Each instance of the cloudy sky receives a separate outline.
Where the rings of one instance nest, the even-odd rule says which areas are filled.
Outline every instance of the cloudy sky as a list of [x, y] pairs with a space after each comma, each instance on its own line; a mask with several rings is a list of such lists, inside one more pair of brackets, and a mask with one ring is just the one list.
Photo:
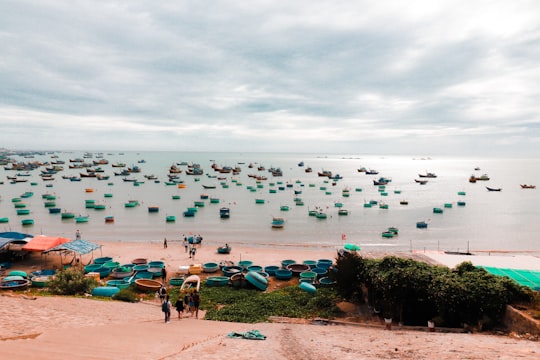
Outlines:
[[535, 0], [415, 1], [317, 1], [311, 0], [269, 1], [168, 1], [4, 0], [0, 2], [0, 146], [9, 148], [106, 150], [283, 151], [395, 154], [540, 154], [540, 2]]

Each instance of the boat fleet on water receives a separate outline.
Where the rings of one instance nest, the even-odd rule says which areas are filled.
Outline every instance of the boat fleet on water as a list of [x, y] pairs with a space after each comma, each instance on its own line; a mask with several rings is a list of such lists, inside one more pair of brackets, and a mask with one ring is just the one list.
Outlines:
[[[54, 153], [35, 153], [41, 155], [50, 155], [50, 161], [36, 161], [32, 153], [16, 153], [0, 152], [0, 164], [5, 171], [15, 174], [6, 176], [10, 183], [15, 184], [29, 181], [32, 174], [39, 171], [39, 177], [43, 181], [54, 180], [65, 168], [73, 170], [69, 174], [61, 176], [62, 180], [79, 181], [85, 178], [94, 178], [98, 180], [110, 180], [112, 176], [121, 178], [123, 182], [133, 183], [134, 186], [138, 186], [146, 181], [163, 182], [154, 174], [145, 174], [141, 177], [143, 170], [141, 165], [147, 162], [143, 159], [138, 160], [136, 165], [128, 166], [123, 162], [110, 163], [102, 153], [85, 153], [82, 158], [61, 159]], [[206, 172], [200, 164], [183, 161], [171, 164], [166, 171], [167, 178], [163, 183], [168, 186], [172, 185], [182, 188], [186, 186], [180, 175], [194, 176], [195, 181], [200, 181], [200, 176], [205, 175], [209, 178], [219, 180], [224, 188], [228, 187], [228, 180], [235, 181], [229, 177], [239, 175], [246, 167], [244, 163], [222, 166], [213, 160], [210, 172]], [[251, 171], [247, 176], [260, 183], [269, 179], [283, 177], [283, 170], [278, 167], [267, 168], [259, 163], [248, 163], [247, 168]], [[344, 177], [326, 169], [317, 170], [317, 176], [327, 178], [333, 187]], [[386, 194], [386, 186], [393, 180], [389, 177], [381, 176], [373, 180], [373, 185], [378, 186], [382, 196]], [[426, 185], [429, 180], [438, 178], [434, 172], [418, 173], [418, 178], [413, 180], [420, 185]], [[61, 209], [56, 207], [54, 198], [50, 198], [51, 194], [44, 194], [45, 206], [49, 208], [49, 213], [59, 213]], [[77, 215], [63, 210], [62, 219], [74, 219], [78, 222], [88, 222], [89, 215]], [[320, 207], [308, 210], [308, 215], [321, 219], [327, 219], [327, 209]], [[196, 215], [198, 208], [204, 206], [204, 201], [196, 201], [193, 206], [183, 212], [183, 217], [192, 217]], [[285, 219], [280, 216], [273, 216], [271, 223], [272, 229], [282, 229], [285, 225]], [[383, 201], [372, 201], [365, 201], [364, 207], [378, 206], [382, 209], [388, 209], [388, 205]], [[24, 215], [29, 213], [29, 209], [24, 209], [20, 200], [12, 199], [18, 210], [17, 214]], [[487, 181], [491, 180], [486, 173], [480, 176], [471, 175], [468, 182]], [[380, 174], [377, 170], [360, 167], [356, 172], [374, 176]], [[227, 220], [231, 216], [229, 207], [220, 207], [219, 217]], [[342, 208], [343, 204], [337, 200], [334, 205], [338, 210], [338, 215], [349, 215], [349, 210]], [[382, 233], [382, 237], [392, 237], [398, 234], [397, 228], [389, 228]], [[104, 209], [104, 205], [87, 200], [85, 208]], [[308, 174], [314, 170], [302, 161], [297, 164]], [[206, 194], [201, 194], [201, 200], [209, 199], [211, 203], [219, 203], [219, 199], [210, 197]], [[125, 203], [125, 207], [134, 207], [141, 204], [136, 200], [131, 200]], [[204, 189], [216, 189], [216, 184], [201, 184]], [[519, 184], [524, 189], [536, 189], [534, 184]], [[148, 212], [159, 212], [159, 206], [148, 206]], [[33, 219], [22, 219], [22, 225], [33, 225]], [[109, 215], [105, 217], [105, 223], [114, 223], [114, 216]], [[295, 204], [300, 206], [304, 203], [300, 197], [294, 197]], [[346, 187], [342, 192], [343, 197], [350, 196], [350, 189]], [[427, 223], [423, 221], [417, 223], [417, 228], [427, 228]], [[175, 216], [168, 215], [165, 220], [172, 223], [176, 220]], [[501, 188], [485, 186], [488, 191], [501, 191]], [[279, 211], [288, 211], [289, 207], [283, 204]], [[302, 189], [294, 190], [295, 196], [302, 194]], [[408, 205], [408, 200], [401, 200], [399, 205]], [[0, 222], [6, 223], [10, 219], [0, 217]], [[264, 199], [256, 199], [256, 203], [264, 203]], [[434, 208], [434, 212], [442, 212], [441, 208]], [[400, 194], [400, 190], [395, 189], [393, 193]], [[92, 188], [87, 188], [85, 192], [92, 192]], [[179, 195], [173, 195], [173, 199], [179, 199]], [[24, 160], [20, 162], [20, 156], [24, 156]], [[294, 185], [286, 183], [286, 188]], [[25, 193], [21, 197], [32, 196]], [[110, 165], [113, 174], [107, 169]], [[285, 186], [278, 185], [280, 190]], [[271, 193], [277, 191], [270, 188]], [[479, 171], [480, 167], [473, 170]], [[105, 194], [106, 197], [113, 194]]]

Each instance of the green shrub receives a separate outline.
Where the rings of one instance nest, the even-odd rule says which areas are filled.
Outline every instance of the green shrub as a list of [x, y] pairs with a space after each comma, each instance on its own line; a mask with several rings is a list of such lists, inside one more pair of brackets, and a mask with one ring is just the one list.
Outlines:
[[121, 289], [118, 293], [113, 296], [113, 299], [116, 300], [127, 302], [132, 302], [130, 303], [138, 302], [138, 297], [135, 292], [131, 289], [129, 288], [125, 288], [127, 289]]
[[50, 280], [48, 285], [50, 290], [53, 294], [66, 295], [82, 295], [86, 293], [90, 293], [94, 287], [98, 285], [97, 281], [93, 278], [84, 276], [84, 272], [82, 270], [75, 268], [69, 268], [56, 274], [52, 280]]

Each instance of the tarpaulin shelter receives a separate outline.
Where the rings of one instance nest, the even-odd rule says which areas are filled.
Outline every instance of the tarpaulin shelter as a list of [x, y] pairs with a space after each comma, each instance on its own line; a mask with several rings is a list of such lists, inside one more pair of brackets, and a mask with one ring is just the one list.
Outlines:
[[44, 252], [57, 251], [70, 251], [82, 255], [87, 254], [97, 249], [101, 249], [101, 245], [84, 240], [80, 239], [64, 243], [63, 243], [50, 249]]
[[39, 235], [31, 239], [27, 244], [22, 247], [22, 249], [27, 251], [42, 252], [53, 248], [61, 244], [71, 241], [69, 238], [58, 237], [54, 237]]
[[0, 251], [5, 250], [12, 250], [11, 247], [12, 244], [15, 244], [17, 248], [16, 250], [20, 250], [21, 246], [26, 244], [33, 236], [33, 235], [26, 234], [17, 232], [0, 232]]
[[[43, 253], [47, 254], [51, 252], [58, 252], [62, 258], [62, 255], [68, 256], [68, 255], [72, 254], [72, 259], [67, 263], [63, 263], [63, 265], [69, 265], [73, 263], [77, 259], [80, 263], [81, 255], [85, 255], [90, 253], [97, 249], [101, 249], [101, 245], [85, 240], [79, 239], [71, 241], [62, 243], [54, 247], [44, 251]], [[78, 255], [79, 259], [76, 258]]]

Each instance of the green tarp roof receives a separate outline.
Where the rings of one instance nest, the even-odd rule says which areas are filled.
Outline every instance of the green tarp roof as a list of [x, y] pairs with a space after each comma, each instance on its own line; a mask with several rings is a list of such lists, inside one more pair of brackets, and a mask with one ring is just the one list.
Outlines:
[[76, 240], [64, 243], [46, 251], [46, 252], [55, 251], [72, 251], [82, 255], [87, 254], [101, 247], [101, 245], [84, 240]]
[[501, 268], [482, 266], [485, 270], [494, 275], [501, 276], [506, 276], [512, 279], [521, 285], [529, 287], [532, 289], [537, 291], [540, 290], [540, 271], [530, 270], [523, 270], [515, 269]]

